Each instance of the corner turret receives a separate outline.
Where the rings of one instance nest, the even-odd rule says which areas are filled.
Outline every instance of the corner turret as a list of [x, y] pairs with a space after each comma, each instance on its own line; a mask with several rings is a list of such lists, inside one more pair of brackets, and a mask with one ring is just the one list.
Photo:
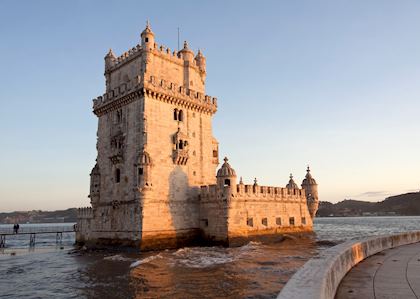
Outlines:
[[148, 22], [147, 20], [146, 27], [141, 34], [141, 45], [144, 50], [149, 50], [154, 48], [155, 41], [154, 38], [154, 34], [151, 29], [149, 21]]
[[304, 190], [305, 188], [305, 193], [307, 200], [308, 209], [312, 219], [314, 218], [316, 213], [318, 209], [319, 203], [317, 186], [318, 186], [315, 180], [311, 175], [309, 165], [307, 168], [307, 173], [301, 185]]
[[229, 188], [231, 193], [235, 193], [236, 191], [236, 180], [237, 178], [235, 170], [232, 168], [228, 162], [228, 157], [224, 157], [224, 162], [220, 169], [217, 172], [217, 185], [219, 190], [224, 190], [225, 187]]
[[201, 73], [206, 73], [206, 59], [204, 55], [202, 53], [200, 49], [199, 49], [195, 58], [194, 58], [199, 69]]
[[299, 189], [298, 185], [297, 185], [293, 179], [293, 175], [291, 174], [290, 173], [290, 178], [288, 184], [286, 186], [287, 189]]
[[112, 49], [109, 49], [108, 53], [107, 54], [104, 58], [105, 62], [105, 71], [106, 73], [108, 69], [114, 66], [117, 58], [114, 53]]
[[96, 207], [99, 202], [100, 198], [100, 180], [101, 182], [100, 174], [100, 170], [98, 164], [96, 163], [90, 174], [91, 179], [90, 180], [90, 193], [88, 197], [90, 198], [92, 207]]
[[186, 62], [192, 63], [194, 59], [194, 53], [189, 47], [187, 41], [184, 41], [184, 46], [182, 50], [180, 51], [179, 52], [180, 57]]

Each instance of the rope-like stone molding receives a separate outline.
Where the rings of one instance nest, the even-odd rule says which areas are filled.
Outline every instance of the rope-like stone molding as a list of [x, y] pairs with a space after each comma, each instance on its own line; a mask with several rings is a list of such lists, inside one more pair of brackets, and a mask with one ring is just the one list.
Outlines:
[[404, 245], [420, 242], [420, 231], [414, 231], [405, 233], [392, 235], [385, 235], [355, 240], [351, 240], [325, 250], [318, 256], [305, 263], [303, 267], [298, 270], [287, 283], [276, 299], [334, 299], [338, 287], [341, 281], [350, 269], [366, 258], [384, 250]]

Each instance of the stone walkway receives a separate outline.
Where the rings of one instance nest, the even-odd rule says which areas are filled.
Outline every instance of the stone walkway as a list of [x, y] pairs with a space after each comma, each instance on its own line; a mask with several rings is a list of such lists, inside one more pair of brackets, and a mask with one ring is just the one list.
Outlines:
[[402, 299], [420, 299], [420, 243], [417, 243], [386, 250], [370, 257], [356, 265], [344, 278], [340, 284], [335, 299], [348, 299], [352, 298], [363, 299], [368, 299], [372, 298], [379, 299], [389, 299], [393, 298]]

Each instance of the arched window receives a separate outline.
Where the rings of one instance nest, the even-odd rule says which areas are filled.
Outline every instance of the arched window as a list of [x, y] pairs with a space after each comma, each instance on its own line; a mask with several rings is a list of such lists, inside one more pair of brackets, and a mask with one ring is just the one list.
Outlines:
[[116, 183], [119, 183], [120, 182], [120, 178], [121, 174], [120, 173], [120, 169], [116, 169], [115, 174], [115, 179]]
[[183, 112], [181, 109], [178, 114], [178, 119], [179, 121], [183, 121]]
[[179, 142], [179, 146], [178, 147], [179, 149], [183, 149], [184, 145], [183, 141], [181, 139]]
[[225, 179], [224, 184], [224, 186], [230, 186], [230, 179]]
[[174, 109], [174, 115], [173, 113], [174, 116], [174, 120], [178, 120], [178, 109]]

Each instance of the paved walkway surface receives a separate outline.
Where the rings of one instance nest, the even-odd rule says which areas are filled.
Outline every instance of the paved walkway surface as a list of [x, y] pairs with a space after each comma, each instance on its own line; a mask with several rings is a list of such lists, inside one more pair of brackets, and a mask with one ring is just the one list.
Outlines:
[[360, 263], [348, 272], [340, 284], [336, 295], [336, 299], [348, 299], [352, 298], [363, 299], [368, 299], [372, 298], [379, 299], [389, 299], [393, 298], [402, 299], [420, 299], [420, 243], [417, 243], [386, 250], [370, 257]]

